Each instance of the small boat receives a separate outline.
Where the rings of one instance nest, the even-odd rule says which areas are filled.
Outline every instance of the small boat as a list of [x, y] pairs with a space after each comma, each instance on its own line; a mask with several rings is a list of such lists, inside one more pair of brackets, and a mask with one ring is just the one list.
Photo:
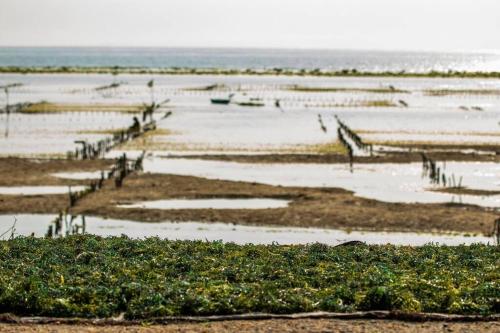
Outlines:
[[230, 104], [232, 99], [234, 96], [234, 94], [231, 94], [227, 97], [229, 98], [212, 98], [211, 101], [212, 104], [219, 104], [226, 105]]
[[212, 104], [221, 104], [225, 105], [230, 104], [231, 100], [232, 99], [224, 98], [212, 98], [211, 101]]

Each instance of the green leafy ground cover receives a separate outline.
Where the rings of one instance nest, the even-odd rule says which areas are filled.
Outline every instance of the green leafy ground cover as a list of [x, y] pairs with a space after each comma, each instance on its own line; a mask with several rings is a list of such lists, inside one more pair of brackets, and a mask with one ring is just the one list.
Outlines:
[[148, 318], [173, 315], [200, 315], [246, 313], [250, 312], [291, 313], [321, 310], [337, 312], [348, 312], [358, 310], [394, 310], [488, 315], [500, 312], [500, 248], [482, 245], [451, 247], [427, 246], [421, 247], [361, 246], [330, 247], [319, 244], [304, 246], [266, 246], [225, 244], [220, 242], [167, 241], [158, 239], [136, 240], [125, 238], [101, 238], [93, 236], [72, 236], [64, 239], [19, 238], [0, 242], [0, 313], [8, 312], [23, 315], [49, 316], [108, 317], [124, 312], [127, 318]]

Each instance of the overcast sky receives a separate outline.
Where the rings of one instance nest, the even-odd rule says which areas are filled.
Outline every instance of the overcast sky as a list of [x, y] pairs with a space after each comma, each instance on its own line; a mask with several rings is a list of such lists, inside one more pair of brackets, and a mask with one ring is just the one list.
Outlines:
[[0, 0], [0, 46], [191, 46], [309, 48], [409, 50], [463, 50], [467, 51], [490, 50], [500, 50], [500, 0]]

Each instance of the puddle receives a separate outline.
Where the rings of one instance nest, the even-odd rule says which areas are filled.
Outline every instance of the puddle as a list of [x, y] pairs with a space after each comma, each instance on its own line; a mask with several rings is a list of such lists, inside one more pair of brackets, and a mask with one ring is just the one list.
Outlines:
[[51, 176], [58, 178], [64, 179], [75, 180], [87, 180], [100, 179], [101, 177], [101, 171], [96, 171], [94, 172], [79, 172], [63, 173], [65, 172], [51, 174]]
[[273, 199], [194, 199], [192, 200], [164, 200], [140, 202], [141, 203], [126, 205], [119, 205], [120, 208], [132, 208], [155, 209], [169, 210], [184, 209], [261, 209], [286, 208], [290, 201]]
[[[66, 186], [20, 186], [18, 187], [0, 187], [0, 195], [22, 195], [26, 196], [31, 195], [43, 195], [64, 194], [68, 194], [70, 187]], [[87, 187], [83, 186], [71, 186], [71, 191], [75, 192], [84, 190]]]
[[[500, 207], [500, 195], [488, 196], [481, 196], [461, 195], [433, 192], [425, 189], [433, 188], [426, 177], [422, 177], [422, 163], [396, 164], [355, 164], [353, 174], [347, 165], [339, 164], [259, 164], [183, 159], [153, 158], [144, 160], [144, 168], [145, 172], [183, 175], [234, 181], [255, 182], [277, 186], [302, 187], [331, 187], [342, 188], [353, 191], [359, 196], [388, 202], [419, 203], [445, 203], [449, 202], [475, 204], [486, 207]], [[483, 190], [499, 190], [500, 164], [495, 163], [463, 162], [447, 162], [443, 169], [448, 176], [454, 174], [457, 181], [463, 176], [462, 185], [471, 188]]]
[[[239, 244], [270, 244], [274, 242], [281, 244], [304, 244], [318, 242], [331, 245], [336, 245], [349, 241], [361, 241], [371, 244], [387, 244], [419, 246], [430, 243], [438, 243], [444, 245], [458, 245], [463, 244], [468, 245], [478, 243], [495, 244], [494, 237], [455, 235], [429, 234], [422, 233], [384, 232], [349, 232], [332, 229], [305, 228], [267, 227], [244, 226], [218, 223], [213, 224], [192, 222], [178, 223], [167, 222], [157, 223], [147, 223], [98, 218], [94, 217], [86, 217], [86, 233], [105, 237], [126, 235], [132, 238], [159, 237], [174, 240], [199, 240], [233, 242]], [[27, 236], [33, 233], [37, 237], [44, 237], [50, 222], [54, 220], [54, 215], [16, 215], [17, 221], [15, 225], [16, 235], [22, 235]], [[9, 229], [14, 223], [14, 215], [0, 215], [0, 235]], [[80, 223], [80, 218], [76, 218], [75, 222]], [[3, 238], [8, 238], [10, 233]]]

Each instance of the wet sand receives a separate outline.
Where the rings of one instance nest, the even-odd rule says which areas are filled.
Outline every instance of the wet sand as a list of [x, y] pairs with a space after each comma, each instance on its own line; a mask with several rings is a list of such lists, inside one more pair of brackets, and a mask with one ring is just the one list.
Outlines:
[[[322, 189], [272, 186], [252, 183], [211, 180], [196, 177], [152, 174], [133, 174], [126, 179], [122, 188], [116, 190], [113, 185], [108, 183], [102, 190], [83, 199], [73, 208], [72, 213], [148, 222], [176, 221], [220, 222], [251, 225], [356, 229], [380, 231], [415, 231], [420, 232], [453, 231], [457, 232], [491, 234], [497, 214], [485, 208], [475, 206], [455, 204], [412, 204], [388, 203], [356, 197], [353, 193], [342, 189], [328, 188]], [[230, 210], [200, 209], [188, 210], [126, 209], [117, 207], [117, 205], [146, 201], [177, 198], [188, 199], [213, 198], [266, 198], [291, 200], [290, 205], [286, 208], [252, 210], [234, 209]]]
[[[168, 158], [174, 158], [197, 159], [247, 163], [304, 163], [345, 164], [349, 163], [349, 159], [347, 155], [341, 154], [290, 154], [288, 153], [280, 154], [187, 154], [177, 155], [174, 153]], [[444, 152], [434, 152], [426, 153], [427, 156], [435, 161], [441, 162], [445, 161], [468, 162], [500, 162], [500, 154], [485, 154], [452, 152]], [[354, 164], [395, 163], [403, 163], [422, 162], [421, 154], [417, 152], [407, 153], [400, 153], [394, 152], [376, 156], [355, 156], [353, 160]]]
[[45, 325], [38, 325], [0, 324], [0, 332], [10, 333], [17, 332], [27, 333], [50, 332], [72, 332], [76, 331], [89, 333], [98, 332], [142, 332], [146, 333], [163, 332], [215, 332], [219, 333], [226, 332], [264, 332], [268, 333], [281, 332], [339, 332], [352, 333], [371, 332], [375, 333], [398, 332], [409, 333], [476, 332], [500, 332], [500, 322], [407, 322], [387, 320], [338, 320], [316, 319], [304, 319], [302, 320], [276, 320], [248, 321], [227, 321], [208, 323], [176, 323], [165, 325], [155, 325], [107, 326], [77, 325], [59, 325], [55, 324]]
[[65, 172], [89, 172], [109, 169], [108, 168], [115, 162], [111, 160], [83, 160], [49, 159], [28, 159], [11, 157], [9, 158], [0, 158], [0, 173], [3, 177], [0, 177], [0, 186], [38, 186], [36, 185], [53, 186], [86, 185], [90, 180], [73, 180], [58, 178], [50, 175], [54, 173]]
[[424, 142], [410, 142], [378, 141], [373, 141], [372, 144], [380, 145], [384, 145], [390, 147], [403, 148], [407, 149], [428, 150], [443, 150], [441, 151], [450, 150], [473, 150], [479, 152], [494, 152], [497, 156], [500, 155], [500, 144], [478, 144], [470, 143], [472, 144], [456, 143], [446, 143]]
[[[244, 182], [225, 181], [186, 176], [138, 173], [127, 177], [122, 188], [116, 189], [113, 180], [106, 181], [103, 189], [82, 199], [70, 212], [76, 214], [146, 222], [174, 221], [179, 222], [216, 222], [263, 226], [312, 227], [354, 230], [434, 232], [441, 231], [491, 235], [497, 214], [489, 209], [475, 206], [458, 204], [415, 204], [389, 203], [358, 197], [351, 192], [340, 188], [311, 188], [275, 186]], [[47, 161], [16, 159], [0, 159], [0, 170], [9, 170], [11, 177], [2, 177], [1, 186], [40, 185], [66, 185], [87, 184], [89, 180], [65, 180], [50, 175], [57, 172], [100, 170], [109, 167], [111, 161], [76, 161], [54, 160]], [[233, 198], [249, 199], [256, 198], [283, 199], [291, 201], [289, 207], [281, 208], [252, 210], [238, 209], [182, 209], [170, 210], [130, 208], [119, 208], [118, 205], [138, 203], [136, 202], [170, 199], [216, 199], [224, 199]], [[67, 194], [22, 196], [14, 195], [0, 195], [0, 214], [30, 213], [35, 214], [57, 214], [69, 206], [69, 198]]]
[[454, 188], [434, 189], [432, 190], [436, 192], [437, 192], [453, 194], [466, 195], [483, 196], [487, 196], [500, 195], [500, 191], [496, 191], [482, 190], [474, 189], [463, 187], [458, 187]]

